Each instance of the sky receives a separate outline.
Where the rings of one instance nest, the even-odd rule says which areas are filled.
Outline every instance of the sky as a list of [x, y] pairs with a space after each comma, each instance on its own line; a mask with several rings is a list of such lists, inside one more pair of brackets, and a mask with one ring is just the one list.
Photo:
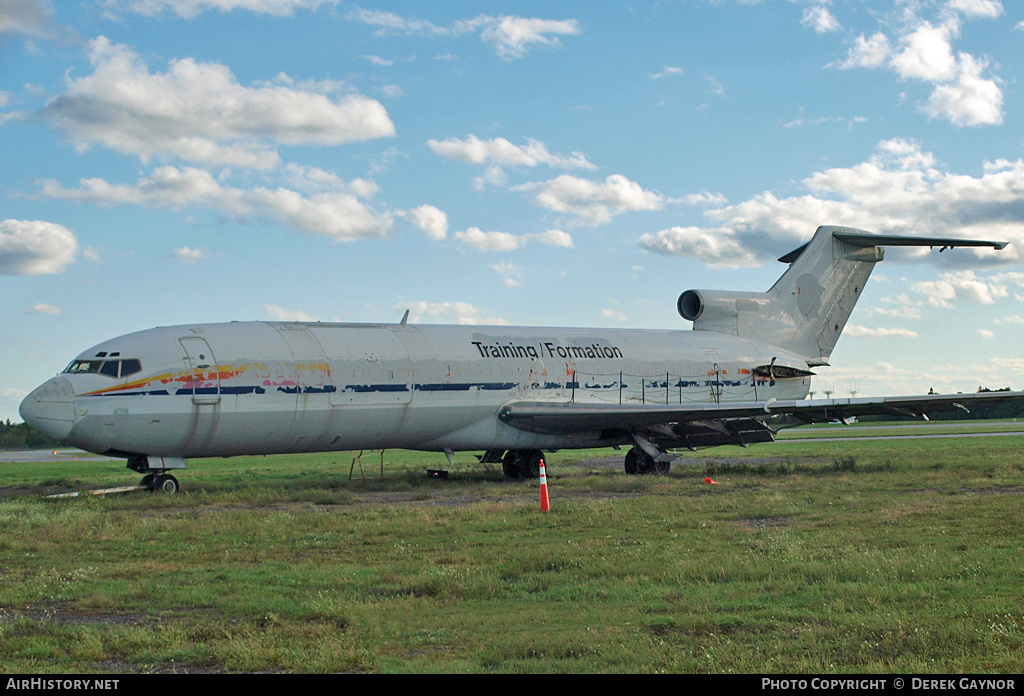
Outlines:
[[1001, 0], [668, 0], [661, 2], [351, 2], [320, 0], [0, 0], [0, 420], [20, 421], [19, 400], [87, 348], [107, 338], [156, 326], [237, 320], [398, 322], [407, 308], [416, 323], [689, 329], [674, 303], [687, 288], [766, 291], [786, 267], [775, 259], [808, 240], [820, 224], [846, 225], [877, 233], [981, 238], [1011, 242], [1003, 252], [886, 250], [826, 368], [816, 368], [815, 396], [945, 393], [1024, 384], [1024, 3]]

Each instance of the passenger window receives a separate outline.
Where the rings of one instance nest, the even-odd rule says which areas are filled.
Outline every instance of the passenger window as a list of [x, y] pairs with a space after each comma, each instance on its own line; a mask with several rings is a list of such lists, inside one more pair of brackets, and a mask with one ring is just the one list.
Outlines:
[[119, 361], [106, 361], [102, 366], [99, 371], [102, 374], [113, 377], [118, 377], [118, 369]]
[[142, 371], [140, 359], [127, 359], [122, 361], [121, 366], [121, 376], [124, 377]]

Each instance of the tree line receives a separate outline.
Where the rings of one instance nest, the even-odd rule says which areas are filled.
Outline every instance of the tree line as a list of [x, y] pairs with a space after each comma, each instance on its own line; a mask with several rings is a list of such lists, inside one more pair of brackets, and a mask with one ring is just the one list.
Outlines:
[[6, 421], [0, 421], [0, 449], [8, 450], [31, 449], [47, 449], [57, 447], [61, 445], [60, 441], [50, 437], [32, 428], [26, 423], [12, 424], [8, 418]]

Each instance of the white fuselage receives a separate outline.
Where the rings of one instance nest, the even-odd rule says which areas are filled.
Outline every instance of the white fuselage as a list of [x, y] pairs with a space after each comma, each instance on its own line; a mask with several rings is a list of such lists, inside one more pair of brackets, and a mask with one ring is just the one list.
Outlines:
[[599, 431], [560, 436], [533, 434], [511, 427], [495, 417], [502, 405], [512, 401], [648, 404], [804, 399], [811, 385], [808, 377], [772, 380], [754, 374], [754, 368], [772, 363], [804, 366], [803, 359], [777, 348], [718, 332], [417, 325], [233, 322], [156, 328], [108, 340], [82, 353], [70, 368], [27, 396], [21, 410], [25, 421], [73, 445], [93, 452], [182, 457], [397, 448], [426, 450], [557, 449], [618, 444], [624, 438]]

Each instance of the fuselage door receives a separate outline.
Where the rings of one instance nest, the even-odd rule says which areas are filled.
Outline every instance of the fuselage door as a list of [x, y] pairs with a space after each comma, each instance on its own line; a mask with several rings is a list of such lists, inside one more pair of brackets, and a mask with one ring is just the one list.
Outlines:
[[198, 404], [220, 404], [220, 374], [219, 367], [212, 350], [205, 339], [197, 336], [178, 339], [186, 353], [185, 363], [188, 377], [183, 384], [183, 389], [192, 394], [192, 402]]

